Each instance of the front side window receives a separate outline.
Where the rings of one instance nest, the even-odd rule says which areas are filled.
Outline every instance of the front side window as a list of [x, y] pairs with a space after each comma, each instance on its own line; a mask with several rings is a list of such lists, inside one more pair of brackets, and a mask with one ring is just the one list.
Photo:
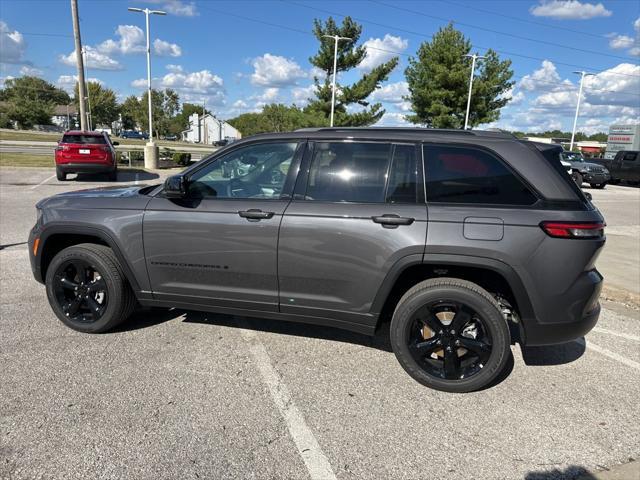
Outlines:
[[305, 198], [309, 200], [336, 202], [384, 202], [391, 148], [391, 144], [344, 142], [317, 142], [315, 146], [309, 174], [307, 190]]
[[433, 203], [469, 203], [511, 205], [531, 205], [537, 200], [535, 196], [498, 158], [486, 151], [472, 147], [445, 146], [435, 145], [424, 145], [423, 149], [426, 167], [426, 181], [427, 201]]
[[236, 150], [213, 162], [197, 172], [190, 178], [189, 189], [190, 196], [198, 198], [238, 198], [279, 199], [283, 189], [298, 143], [268, 143], [243, 147]]
[[635, 161], [637, 153], [635, 152], [628, 152], [624, 154], [623, 160], [626, 161]]

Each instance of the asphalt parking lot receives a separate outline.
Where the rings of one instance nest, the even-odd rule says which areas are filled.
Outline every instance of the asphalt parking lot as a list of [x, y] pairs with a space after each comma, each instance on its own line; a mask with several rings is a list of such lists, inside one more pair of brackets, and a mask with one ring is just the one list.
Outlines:
[[[559, 346], [513, 351], [513, 361], [500, 382], [484, 391], [461, 395], [431, 391], [414, 382], [397, 364], [384, 331], [372, 338], [340, 330], [265, 320], [181, 311], [144, 310], [138, 313], [116, 333], [90, 336], [67, 329], [55, 318], [48, 305], [43, 287], [32, 279], [25, 240], [35, 218], [34, 204], [41, 198], [65, 191], [109, 184], [100, 177], [81, 177], [78, 181], [58, 182], [50, 169], [1, 168], [0, 183], [0, 478], [129, 478], [152, 479], [238, 478], [495, 479], [583, 479], [640, 458], [640, 311], [607, 301], [597, 328], [584, 339]], [[607, 245], [598, 262], [610, 290], [636, 294], [640, 288], [640, 188], [609, 186], [604, 190], [589, 190], [608, 222]], [[166, 173], [121, 172], [119, 182], [156, 183]]]

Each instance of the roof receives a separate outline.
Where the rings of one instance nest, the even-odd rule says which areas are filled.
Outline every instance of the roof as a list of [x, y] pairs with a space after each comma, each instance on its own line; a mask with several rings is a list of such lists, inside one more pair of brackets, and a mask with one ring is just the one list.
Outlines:
[[55, 105], [53, 115], [59, 116], [66, 115], [67, 115], [67, 111], [70, 114], [77, 114], [77, 110], [75, 105], [71, 104], [67, 105]]
[[414, 127], [319, 127], [317, 128], [306, 128], [295, 130], [299, 132], [317, 132], [354, 133], [371, 132], [378, 133], [382, 132], [389, 133], [401, 133], [421, 135], [430, 134], [439, 134], [470, 135], [486, 137], [509, 138], [515, 138], [511, 133], [507, 132], [491, 130], [471, 130], [449, 129], [424, 128]]
[[73, 135], [81, 135], [98, 136], [102, 136], [104, 132], [98, 131], [91, 131], [73, 130], [69, 130], [63, 133], [66, 135], [66, 134]]

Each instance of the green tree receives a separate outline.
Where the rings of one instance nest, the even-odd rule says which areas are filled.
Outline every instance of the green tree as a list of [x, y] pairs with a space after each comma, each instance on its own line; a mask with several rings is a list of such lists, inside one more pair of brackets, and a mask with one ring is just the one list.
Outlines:
[[6, 103], [5, 111], [3, 115], [4, 122], [16, 122], [20, 128], [29, 128], [37, 124], [50, 124], [54, 107], [58, 104], [70, 104], [70, 97], [65, 91], [42, 79], [31, 76], [24, 76], [7, 80], [4, 87], [0, 92], [0, 99]]
[[[324, 125], [328, 125], [330, 115], [332, 91], [331, 83], [333, 73], [334, 51], [334, 40], [324, 35], [335, 35], [351, 38], [353, 41], [339, 41], [338, 49], [336, 73], [346, 72], [360, 65], [367, 55], [366, 48], [357, 44], [362, 32], [362, 27], [349, 17], [344, 17], [341, 27], [337, 25], [333, 18], [329, 17], [324, 23], [320, 20], [314, 20], [313, 32], [320, 43], [318, 53], [309, 59], [310, 63], [324, 72], [324, 78], [314, 77], [317, 99], [310, 104], [305, 110], [309, 112], [315, 112], [320, 114], [324, 120]], [[334, 121], [335, 126], [364, 126], [374, 124], [382, 117], [385, 111], [380, 103], [371, 104], [367, 99], [371, 93], [379, 87], [382, 82], [386, 81], [390, 73], [398, 65], [398, 58], [394, 57], [387, 62], [374, 68], [368, 73], [351, 85], [337, 85]], [[355, 113], [347, 114], [347, 105], [360, 105], [364, 109]]]
[[[151, 98], [153, 117], [154, 134], [157, 138], [168, 134], [171, 120], [175, 115], [179, 107], [179, 96], [174, 90], [168, 89], [163, 91], [151, 89]], [[136, 122], [142, 130], [149, 132], [148, 117], [148, 94], [146, 91], [142, 96], [136, 114]]]
[[[410, 93], [405, 99], [410, 102], [414, 114], [406, 117], [410, 122], [436, 128], [463, 128], [468, 94], [471, 59], [464, 56], [470, 54], [472, 46], [470, 41], [450, 24], [437, 32], [430, 41], [423, 42], [418, 49], [417, 57], [410, 57], [405, 73]], [[510, 60], [501, 61], [496, 53], [489, 48], [477, 66], [473, 86], [470, 110], [469, 125], [474, 126], [499, 119], [500, 111], [510, 100], [504, 96], [515, 84], [511, 80], [513, 73]]]
[[288, 106], [281, 104], [270, 104], [263, 107], [262, 112], [252, 113], [246, 113], [227, 121], [241, 132], [244, 137], [260, 133], [273, 132], [282, 132], [295, 130], [301, 128], [320, 126], [325, 125], [325, 118], [320, 112], [301, 109], [295, 105]]
[[[189, 117], [194, 113], [198, 113], [198, 115], [202, 115], [203, 111], [203, 106], [191, 103], [183, 103], [180, 112], [171, 118], [168, 128], [169, 133], [178, 135], [189, 127]], [[205, 109], [205, 113], [211, 113], [209, 110]]]
[[138, 119], [142, 116], [141, 111], [145, 109], [141, 104], [140, 100], [134, 95], [129, 95], [120, 106], [120, 110], [122, 117], [122, 129], [129, 130], [135, 129], [138, 125]]
[[[109, 88], [103, 87], [99, 82], [87, 82], [88, 98], [87, 108], [90, 108], [91, 118], [91, 123], [94, 129], [98, 126], [110, 126], [112, 122], [117, 121], [120, 110], [117, 100], [115, 92]], [[74, 101], [78, 109], [79, 105], [78, 83], [76, 83], [74, 91]]]

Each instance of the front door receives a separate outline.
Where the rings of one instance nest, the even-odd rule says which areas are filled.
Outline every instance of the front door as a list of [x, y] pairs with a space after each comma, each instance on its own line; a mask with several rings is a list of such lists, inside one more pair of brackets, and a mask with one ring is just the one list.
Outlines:
[[278, 307], [277, 256], [278, 231], [282, 215], [290, 201], [287, 191], [291, 189], [295, 179], [295, 163], [302, 148], [298, 142], [269, 142], [239, 147], [218, 159], [205, 164], [188, 177], [188, 196], [184, 199], [169, 199], [160, 194], [151, 200], [145, 212], [143, 227], [146, 262], [155, 299], [245, 309], [276, 311]]

